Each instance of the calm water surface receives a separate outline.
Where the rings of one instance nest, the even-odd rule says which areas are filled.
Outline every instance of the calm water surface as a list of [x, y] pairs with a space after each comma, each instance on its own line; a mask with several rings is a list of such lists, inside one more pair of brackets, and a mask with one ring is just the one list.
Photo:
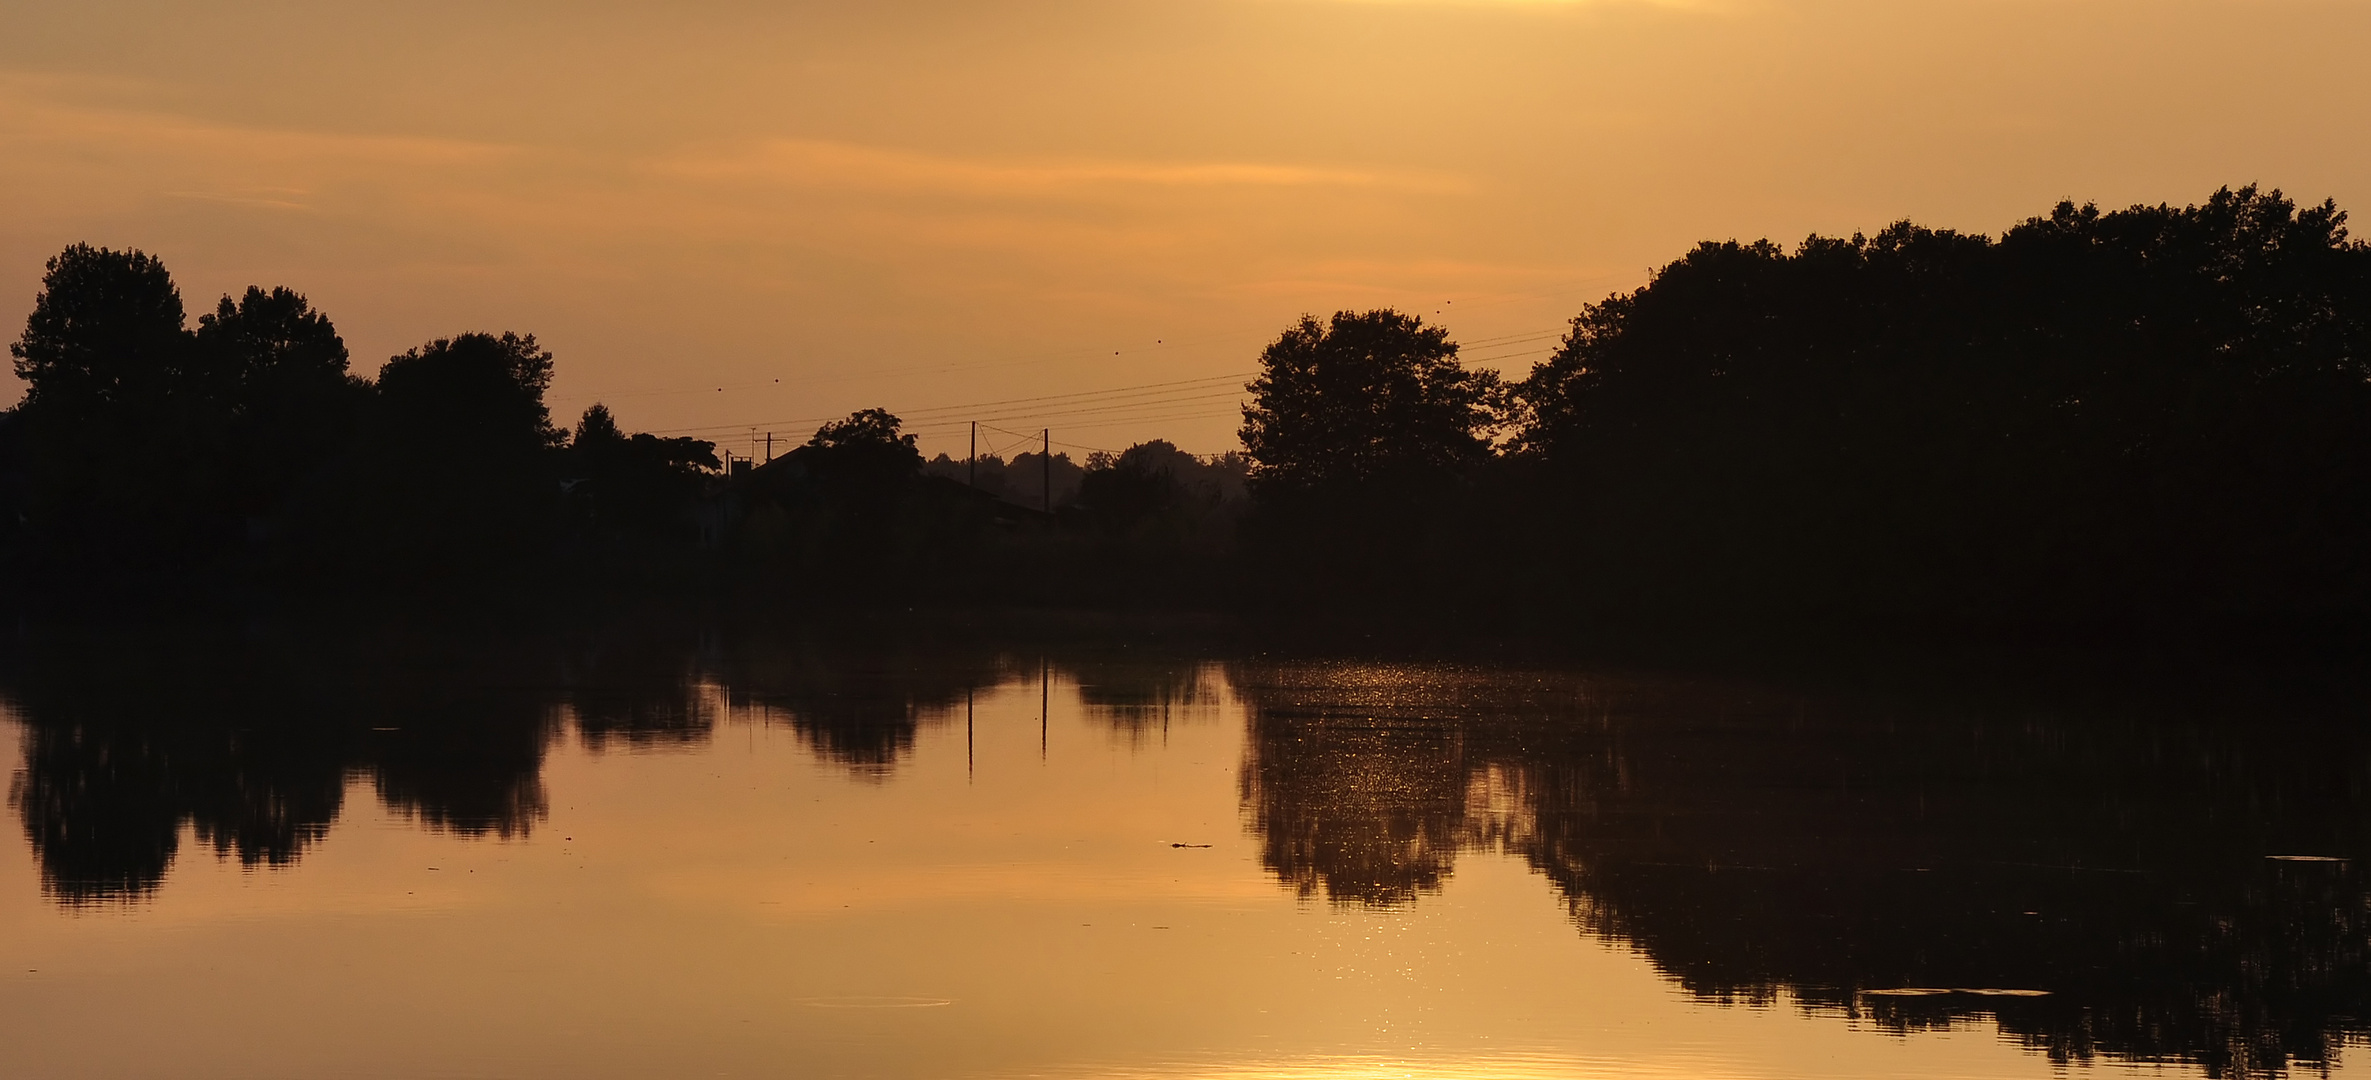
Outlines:
[[1159, 648], [651, 636], [465, 647], [389, 639], [334, 647], [306, 638], [19, 643], [4, 672], [12, 842], [0, 853], [0, 1074], [12, 1077], [1979, 1077], [2348, 1073], [2371, 1010], [2371, 915], [2356, 858], [2370, 856], [2371, 741], [2348, 706], [2108, 700], [2055, 706], [1970, 688], [1899, 695], [1820, 695], [1714, 679]]

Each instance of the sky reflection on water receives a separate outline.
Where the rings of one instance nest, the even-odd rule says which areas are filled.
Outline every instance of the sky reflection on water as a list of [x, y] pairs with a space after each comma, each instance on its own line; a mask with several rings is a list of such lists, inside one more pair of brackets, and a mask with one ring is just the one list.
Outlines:
[[0, 873], [0, 1076], [645, 1075], [1352, 1077], [2047, 1076], [2057, 1062], [2242, 1076], [2339, 1064], [2371, 1001], [2364, 886], [2366, 737], [2301, 705], [2258, 703], [2259, 715], [1872, 696], [1825, 697], [1719, 681], [1564, 671], [958, 643], [846, 645], [691, 636], [486, 648], [392, 643], [344, 654], [280, 642], [188, 649], [26, 647], [4, 676], [16, 727], [10, 803], [25, 842]]

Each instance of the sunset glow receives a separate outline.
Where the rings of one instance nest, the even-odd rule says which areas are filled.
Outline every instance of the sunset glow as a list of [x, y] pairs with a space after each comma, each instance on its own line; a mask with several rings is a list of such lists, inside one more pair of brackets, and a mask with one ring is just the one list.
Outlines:
[[[943, 417], [917, 429], [927, 450], [961, 449], [963, 405], [1239, 373], [1276, 329], [1302, 313], [1392, 305], [1444, 324], [1484, 366], [1526, 371], [1576, 311], [1702, 240], [1870, 231], [1896, 219], [1992, 233], [2056, 199], [2183, 203], [2225, 184], [2260, 182], [2313, 201], [2366, 202], [2371, 150], [2347, 133], [2371, 128], [2371, 6], [2358, 3], [1633, 3], [1616, 0], [1165, 0], [968, 4], [916, 0], [882, 5], [330, 5], [14, 4], [0, 18], [0, 293], [29, 306], [45, 258], [72, 242], [141, 247], [167, 259], [194, 310], [249, 284], [293, 286], [338, 320], [363, 374], [402, 348], [465, 330], [532, 330], [559, 355], [555, 413], [605, 399], [634, 430], [700, 429], [740, 451], [750, 428], [804, 439], [819, 418], [873, 405]], [[1132, 408], [1011, 422], [1100, 448], [1162, 435], [1204, 453], [1232, 445], [1234, 403], [1151, 396]]]

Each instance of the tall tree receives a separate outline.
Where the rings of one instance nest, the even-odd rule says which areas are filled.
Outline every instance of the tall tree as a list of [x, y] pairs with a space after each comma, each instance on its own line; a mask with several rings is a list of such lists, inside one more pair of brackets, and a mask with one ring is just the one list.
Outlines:
[[235, 496], [243, 513], [260, 525], [268, 524], [304, 477], [321, 473], [352, 443], [357, 415], [367, 389], [348, 374], [348, 349], [329, 318], [292, 289], [250, 287], [237, 299], [224, 295], [213, 312], [200, 317], [195, 336], [196, 378], [230, 413]]
[[581, 416], [574, 435], [573, 446], [578, 449], [585, 449], [608, 446], [625, 441], [625, 436], [617, 424], [611, 411], [604, 403], [596, 402], [587, 408]]
[[380, 371], [348, 525], [362, 559], [397, 573], [505, 578], [533, 570], [560, 520], [557, 450], [566, 435], [552, 425], [544, 397], [553, 372], [553, 357], [532, 335], [471, 333], [438, 340], [390, 359]]
[[196, 358], [178, 291], [162, 262], [140, 251], [117, 251], [76, 244], [50, 260], [25, 330], [9, 351], [29, 389], [19, 411], [25, 550], [49, 581], [105, 589], [166, 576], [186, 578], [195, 561], [225, 544], [236, 531], [235, 519], [225, 512], [227, 417], [221, 402], [194, 377]]
[[27, 410], [56, 413], [78, 420], [93, 418], [111, 406], [152, 406], [186, 388], [180, 380], [191, 357], [182, 301], [169, 273], [158, 259], [137, 250], [116, 251], [76, 243], [48, 261], [43, 283], [22, 336], [10, 346], [17, 375], [28, 383]]
[[558, 446], [566, 436], [553, 426], [544, 398], [553, 374], [553, 354], [540, 348], [533, 335], [470, 333], [435, 341], [390, 359], [380, 372], [377, 384], [382, 417], [400, 438], [436, 453], [518, 460]]
[[270, 408], [289, 396], [337, 392], [348, 375], [348, 349], [327, 315], [312, 308], [304, 295], [280, 286], [267, 290], [252, 285], [236, 300], [224, 295], [214, 312], [200, 316], [196, 337], [207, 376], [248, 409]]
[[1452, 469], [1488, 457], [1497, 384], [1495, 373], [1464, 369], [1443, 327], [1426, 327], [1418, 317], [1386, 309], [1361, 313], [1337, 312], [1326, 325], [1306, 316], [1261, 353], [1261, 372], [1248, 387], [1254, 399], [1245, 409], [1240, 436], [1254, 467], [1254, 485], [1266, 489], [1312, 489], [1410, 478], [1415, 474]]
[[1471, 594], [1471, 581], [1452, 567], [1480, 550], [1484, 519], [1473, 482], [1493, 455], [1491, 439], [1500, 387], [1495, 373], [1465, 369], [1444, 330], [1397, 311], [1339, 312], [1325, 325], [1305, 316], [1265, 349], [1240, 434], [1252, 466], [1253, 511], [1247, 536], [1268, 571], [1261, 590], [1278, 602], [1393, 603], [1417, 598], [1453, 603]]

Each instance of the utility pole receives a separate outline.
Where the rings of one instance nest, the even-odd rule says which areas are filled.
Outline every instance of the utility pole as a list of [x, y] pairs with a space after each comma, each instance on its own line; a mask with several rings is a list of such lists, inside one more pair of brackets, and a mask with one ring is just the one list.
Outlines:
[[773, 448], [774, 432], [768, 431], [765, 437], [765, 459], [769, 464], [772, 459], [773, 455]]
[[975, 419], [970, 425], [970, 449], [967, 459], [967, 486], [976, 488], [977, 435], [978, 423]]
[[1041, 458], [1043, 484], [1042, 499], [1042, 510], [1050, 516], [1051, 487], [1050, 427], [1041, 432], [1042, 443]]

